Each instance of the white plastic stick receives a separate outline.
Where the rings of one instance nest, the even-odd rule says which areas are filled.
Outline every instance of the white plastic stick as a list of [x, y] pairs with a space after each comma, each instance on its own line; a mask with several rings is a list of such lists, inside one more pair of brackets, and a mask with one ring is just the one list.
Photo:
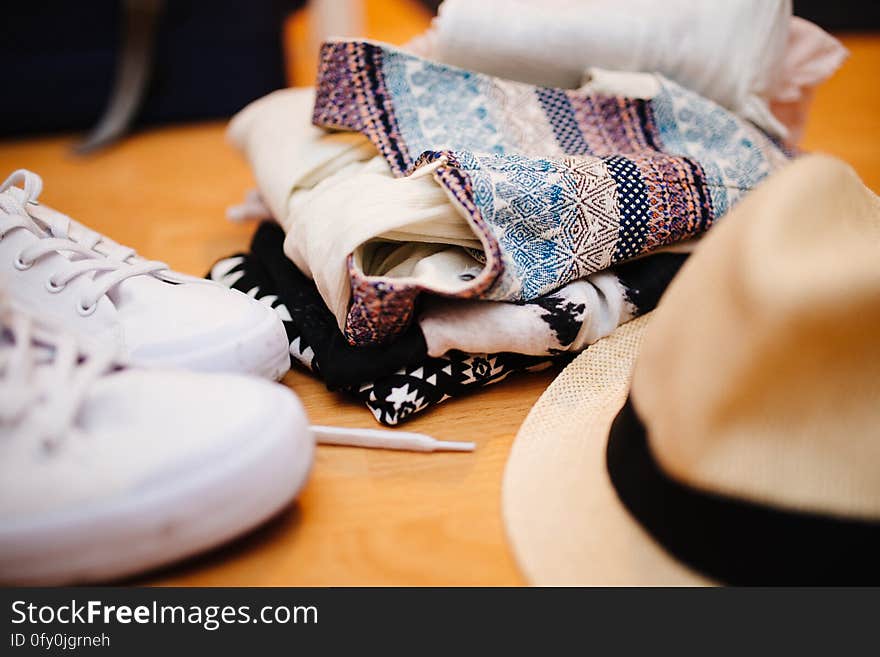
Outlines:
[[441, 441], [426, 435], [412, 432], [370, 429], [356, 429], [337, 427], [312, 425], [311, 428], [318, 443], [322, 444], [356, 446], [362, 447], [425, 452], [444, 451], [452, 451], [469, 452], [475, 450], [475, 442], [465, 442]]

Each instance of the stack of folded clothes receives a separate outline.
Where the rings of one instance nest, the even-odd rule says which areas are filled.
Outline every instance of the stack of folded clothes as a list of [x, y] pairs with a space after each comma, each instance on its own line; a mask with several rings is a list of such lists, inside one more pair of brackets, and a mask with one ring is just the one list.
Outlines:
[[[792, 23], [790, 2], [759, 0], [760, 11], [742, 13], [754, 0], [730, 3], [733, 18], [751, 20], [744, 33], [767, 38], [714, 40], [742, 60], [729, 84], [699, 76], [700, 38], [681, 43], [694, 57], [654, 55], [657, 67], [625, 57], [614, 70], [614, 56], [644, 37], [643, 29], [627, 32], [610, 4], [600, 0], [580, 6], [583, 29], [602, 32], [590, 18], [616, 26], [616, 39], [558, 56], [594, 58], [558, 67], [583, 70], [583, 84], [575, 89], [541, 86], [534, 66], [526, 82], [491, 75], [508, 43], [502, 38], [470, 42], [470, 70], [447, 64], [448, 42], [450, 20], [468, 22], [459, 2], [447, 0], [433, 29], [408, 50], [361, 40], [336, 40], [323, 45], [316, 88], [281, 90], [253, 103], [232, 120], [228, 134], [250, 163], [259, 189], [236, 214], [271, 219], [258, 228], [249, 252], [222, 259], [209, 276], [273, 305], [285, 323], [294, 359], [323, 378], [329, 387], [359, 397], [381, 423], [393, 425], [436, 404], [520, 372], [540, 369], [582, 350], [623, 323], [652, 309], [702, 235], [747, 193], [792, 157], [797, 128], [772, 112], [784, 76], [806, 90], [830, 76], [846, 52], [819, 28]], [[682, 29], [695, 30], [719, 8], [693, 2], [690, 23], [657, 8], [651, 26], [667, 42]], [[702, 58], [712, 75], [733, 75], [723, 52]], [[802, 66], [793, 71], [789, 53], [795, 46]], [[564, 13], [546, 12], [547, 20], [569, 20]], [[497, 30], [516, 31], [501, 18]], [[485, 20], [475, 8], [472, 21]]]

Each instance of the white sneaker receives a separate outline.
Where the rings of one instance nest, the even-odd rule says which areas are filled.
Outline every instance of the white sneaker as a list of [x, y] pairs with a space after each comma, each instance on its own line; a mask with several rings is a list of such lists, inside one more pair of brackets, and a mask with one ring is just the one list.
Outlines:
[[275, 514], [295, 496], [307, 478], [314, 454], [314, 440], [301, 404], [288, 388], [259, 379], [233, 375], [132, 369], [116, 366], [108, 353], [77, 345], [75, 339], [18, 313], [0, 299], [0, 583], [59, 584], [105, 580], [130, 575], [195, 554], [241, 534]]
[[133, 251], [85, 227], [65, 215], [37, 202], [43, 183], [38, 175], [19, 169], [0, 186], [0, 277], [5, 279], [16, 307], [74, 333], [82, 342], [110, 346], [133, 364], [171, 366], [201, 371], [244, 373], [279, 379], [289, 370], [289, 351], [284, 327], [275, 310], [241, 293], [212, 282], [171, 271], [164, 263], [144, 260]]

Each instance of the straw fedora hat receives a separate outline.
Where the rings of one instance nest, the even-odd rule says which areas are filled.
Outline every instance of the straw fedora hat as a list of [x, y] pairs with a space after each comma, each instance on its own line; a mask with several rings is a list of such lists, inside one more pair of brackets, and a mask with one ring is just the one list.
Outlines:
[[513, 551], [528, 581], [542, 585], [636, 585], [880, 583], [880, 201], [843, 162], [824, 156], [806, 156], [789, 165], [748, 196], [704, 238], [651, 315], [632, 321], [583, 353], [566, 368], [541, 397], [519, 431], [505, 470], [502, 500], [505, 523]]

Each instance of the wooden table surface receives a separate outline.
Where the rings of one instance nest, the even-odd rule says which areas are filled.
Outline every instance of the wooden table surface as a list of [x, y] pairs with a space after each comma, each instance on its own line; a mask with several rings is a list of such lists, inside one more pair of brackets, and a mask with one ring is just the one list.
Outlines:
[[[444, 439], [477, 441], [474, 454], [419, 454], [319, 446], [312, 477], [297, 502], [279, 517], [250, 536], [214, 552], [137, 581], [166, 585], [505, 585], [523, 583], [507, 545], [500, 513], [500, 487], [506, 456], [519, 426], [556, 371], [517, 377], [468, 398], [447, 402], [404, 426]], [[223, 219], [226, 206], [237, 202], [254, 183], [246, 166], [224, 141], [224, 123], [215, 122], [148, 130], [107, 151], [85, 159], [70, 155], [71, 135], [0, 143], [0, 173], [24, 166], [44, 176], [44, 201], [151, 258], [162, 259], [178, 270], [202, 276], [216, 259], [246, 247], [254, 225], [235, 225]], [[840, 72], [819, 91], [804, 147], [834, 154], [850, 162], [872, 189], [880, 191], [880, 35], [850, 35], [842, 38], [853, 54]], [[364, 406], [327, 391], [322, 384], [301, 371], [293, 371], [283, 381], [300, 395], [314, 423], [359, 427], [377, 426]]]

